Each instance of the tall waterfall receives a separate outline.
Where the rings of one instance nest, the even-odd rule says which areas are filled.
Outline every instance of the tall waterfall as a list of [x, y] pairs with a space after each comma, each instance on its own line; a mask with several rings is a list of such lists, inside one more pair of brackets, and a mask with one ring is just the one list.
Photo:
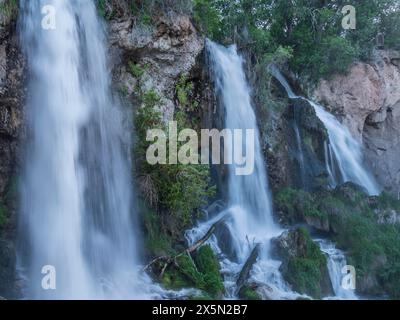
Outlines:
[[[274, 288], [275, 298], [295, 296], [285, 284], [279, 272], [280, 261], [271, 260], [269, 250], [270, 240], [278, 235], [283, 231], [273, 222], [270, 192], [258, 133], [256, 117], [251, 104], [250, 90], [247, 84], [243, 66], [243, 60], [238, 54], [235, 46], [226, 48], [207, 40], [206, 46], [211, 76], [215, 84], [215, 90], [220, 102], [220, 107], [225, 115], [225, 128], [230, 129], [255, 129], [254, 154], [254, 171], [251, 175], [241, 176], [235, 174], [235, 165], [228, 165], [228, 209], [186, 233], [188, 241], [192, 243], [202, 235], [215, 222], [224, 216], [232, 241], [232, 248], [235, 254], [235, 259], [225, 257], [222, 262], [222, 268], [225, 275], [225, 281], [228, 298], [234, 298], [237, 290], [235, 282], [239, 272], [257, 243], [261, 244], [261, 247], [258, 260], [254, 267], [251, 275], [254, 280]], [[210, 243], [214, 250], [222, 254], [217, 238], [213, 237]], [[229, 150], [230, 153], [241, 152], [242, 148], [237, 148], [238, 143], [236, 141], [233, 150]]]
[[[329, 140], [325, 147], [325, 161], [329, 175], [329, 179], [333, 188], [339, 184], [350, 181], [364, 187], [370, 195], [376, 195], [380, 193], [380, 189], [370, 172], [368, 172], [363, 163], [362, 148], [360, 144], [352, 137], [348, 129], [336, 119], [333, 115], [328, 112], [320, 105], [310, 100], [306, 99], [311, 105], [314, 109], [318, 118], [322, 121], [328, 132]], [[285, 89], [290, 99], [305, 99], [295, 94], [287, 81], [281, 73], [275, 66], [271, 65], [269, 68], [274, 77], [278, 80]]]
[[[134, 230], [132, 191], [130, 180], [129, 149], [129, 130], [124, 131], [123, 117], [119, 108], [110, 94], [106, 56], [104, 27], [98, 18], [94, 2], [90, 0], [31, 0], [21, 1], [20, 38], [29, 66], [29, 93], [27, 101], [27, 118], [29, 126], [28, 147], [21, 193], [22, 211], [20, 223], [19, 269], [27, 279], [26, 297], [44, 299], [124, 298], [133, 296], [137, 263]], [[42, 26], [42, 10], [45, 6], [53, 8], [55, 29], [47, 29]], [[56, 271], [56, 290], [45, 290], [42, 286], [42, 281], [48, 271]]]

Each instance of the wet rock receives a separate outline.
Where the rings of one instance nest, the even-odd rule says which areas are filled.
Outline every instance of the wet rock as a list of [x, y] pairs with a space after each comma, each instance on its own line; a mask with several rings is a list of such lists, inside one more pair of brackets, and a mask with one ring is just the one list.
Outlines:
[[214, 233], [218, 241], [218, 245], [221, 250], [226, 257], [230, 260], [233, 261], [237, 261], [237, 257], [233, 246], [234, 241], [233, 243], [232, 235], [229, 229], [225, 223], [220, 223], [217, 227]]
[[0, 295], [5, 297], [9, 297], [11, 298], [16, 296], [15, 287], [15, 249], [13, 244], [9, 241], [0, 239]]
[[290, 167], [296, 168], [292, 172], [296, 177], [294, 186], [307, 190], [315, 190], [326, 187], [328, 175], [325, 164], [324, 146], [328, 139], [328, 134], [323, 124], [317, 116], [313, 107], [307, 100], [299, 98], [291, 100], [291, 104], [287, 108], [284, 114], [287, 123], [286, 127], [287, 139], [289, 146], [289, 155], [294, 164]]
[[332, 296], [333, 290], [327, 267], [327, 261], [325, 256], [320, 250], [319, 246], [311, 239], [306, 230], [301, 228], [293, 230], [286, 231], [280, 236], [272, 241], [274, 255], [276, 255], [282, 262], [280, 269], [285, 280], [292, 286], [294, 290], [300, 293], [306, 294], [315, 298], [320, 298], [326, 296]]

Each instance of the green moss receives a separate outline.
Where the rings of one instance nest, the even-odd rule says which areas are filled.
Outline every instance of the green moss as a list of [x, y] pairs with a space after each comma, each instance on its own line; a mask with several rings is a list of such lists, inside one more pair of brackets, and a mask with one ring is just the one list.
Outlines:
[[204, 287], [204, 282], [203, 275], [197, 271], [197, 269], [192, 259], [189, 255], [182, 255], [176, 259], [174, 264], [169, 266], [163, 276], [162, 281], [163, 285], [167, 288], [174, 289], [189, 288], [193, 287], [198, 288]]
[[203, 274], [198, 271], [196, 266], [193, 260], [190, 255], [185, 254], [178, 257], [173, 265], [170, 265], [167, 269], [163, 277], [162, 282], [165, 287], [173, 289], [190, 288], [194, 287], [195, 288], [203, 289], [205, 287], [205, 283]]
[[219, 265], [214, 253], [209, 246], [202, 246], [195, 255], [194, 261], [191, 256], [187, 254], [181, 255], [177, 257], [175, 263], [169, 266], [163, 276], [162, 282], [165, 287], [174, 289], [189, 288], [196, 288], [202, 290], [204, 293], [205, 298], [211, 297], [214, 298], [220, 298], [224, 290], [224, 286], [222, 280], [219, 270]]
[[1, 4], [0, 5], [0, 14], [7, 18], [8, 19], [13, 19], [17, 17], [18, 11], [18, 0], [6, 0]]
[[129, 62], [128, 64], [129, 70], [132, 76], [139, 79], [144, 75], [148, 67], [148, 66], [143, 67], [138, 64], [136, 64], [133, 62]]
[[326, 257], [321, 251], [318, 245], [313, 241], [308, 233], [305, 229], [301, 228], [297, 230], [299, 238], [298, 241], [305, 244], [304, 251], [301, 256], [291, 257], [287, 263], [287, 268], [285, 268], [283, 274], [285, 278], [293, 287], [295, 291], [307, 294], [315, 298], [321, 298], [322, 269], [326, 267]]
[[302, 220], [306, 217], [316, 217], [326, 219], [327, 217], [326, 213], [320, 209], [319, 204], [315, 196], [309, 193], [302, 190], [298, 190], [289, 188], [285, 188], [278, 191], [275, 197], [274, 202], [276, 208], [284, 213], [286, 220], [290, 223], [294, 223], [298, 222]]
[[220, 268], [219, 263], [214, 253], [209, 245], [205, 245], [200, 248], [196, 254], [195, 259], [198, 269], [204, 276], [204, 281], [205, 283], [204, 290], [212, 295], [212, 296], [217, 297], [221, 296], [224, 290], [224, 285], [220, 273]]
[[262, 300], [262, 298], [254, 289], [249, 286], [245, 285], [246, 286], [242, 286], [238, 294], [240, 299], [245, 300]]

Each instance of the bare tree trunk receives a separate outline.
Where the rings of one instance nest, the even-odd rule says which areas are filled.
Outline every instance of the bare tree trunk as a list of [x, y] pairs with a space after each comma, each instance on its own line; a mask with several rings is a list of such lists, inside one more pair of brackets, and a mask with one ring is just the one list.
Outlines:
[[258, 244], [256, 244], [248, 258], [245, 263], [242, 269], [236, 282], [238, 290], [242, 287], [249, 278], [251, 269], [256, 262], [259, 255], [260, 247], [261, 246], [258, 242]]

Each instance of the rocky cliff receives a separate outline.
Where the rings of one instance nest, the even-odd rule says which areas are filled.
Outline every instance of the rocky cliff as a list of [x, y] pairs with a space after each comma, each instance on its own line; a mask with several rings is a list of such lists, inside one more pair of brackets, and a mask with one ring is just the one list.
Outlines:
[[159, 105], [165, 120], [172, 118], [175, 109], [174, 104], [176, 84], [180, 75], [188, 75], [195, 65], [197, 58], [204, 46], [204, 40], [195, 29], [188, 15], [178, 13], [173, 11], [165, 12], [160, 11], [153, 24], [143, 24], [130, 14], [122, 14], [119, 18], [111, 20], [109, 24], [109, 41], [114, 60], [114, 82], [128, 98], [134, 96], [138, 89], [146, 92], [153, 90], [162, 97], [162, 101]]
[[19, 139], [23, 130], [23, 126], [24, 76], [24, 61], [20, 52], [16, 35], [16, 20], [17, 8], [4, 0], [0, 0], [0, 6], [2, 9], [0, 12], [0, 296], [15, 297], [17, 293], [14, 286], [15, 276], [15, 249], [16, 209], [16, 182], [18, 178], [19, 148]]
[[379, 183], [387, 190], [397, 195], [400, 190], [400, 163], [397, 158], [400, 150], [400, 53], [395, 51], [387, 51], [381, 50], [375, 52], [373, 61], [366, 63], [359, 62], [354, 65], [346, 75], [338, 75], [329, 80], [321, 81], [314, 93], [315, 98], [323, 104], [345, 124], [356, 139], [362, 142], [365, 148], [365, 158], [372, 169]]

